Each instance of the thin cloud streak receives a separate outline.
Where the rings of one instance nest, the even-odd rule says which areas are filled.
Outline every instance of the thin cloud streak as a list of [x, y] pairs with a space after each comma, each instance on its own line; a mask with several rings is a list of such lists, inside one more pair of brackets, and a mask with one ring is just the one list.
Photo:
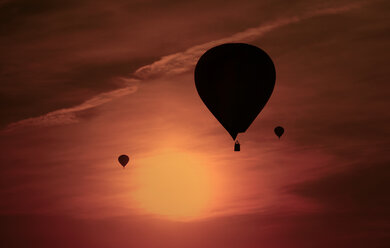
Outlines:
[[[297, 16], [281, 19], [261, 25], [257, 27], [248, 29], [242, 32], [237, 33], [231, 36], [192, 47], [185, 51], [165, 56], [153, 63], [142, 67], [136, 70], [134, 74], [135, 78], [121, 79], [130, 82], [135, 82], [164, 75], [174, 75], [183, 73], [188, 71], [193, 67], [200, 56], [208, 49], [217, 45], [225, 43], [250, 41], [258, 38], [278, 28], [291, 24], [297, 23], [304, 20], [318, 16], [333, 14], [343, 13], [362, 6], [368, 2], [360, 2], [335, 8], [328, 8], [311, 11], [301, 16]], [[100, 94], [86, 101], [79, 105], [69, 108], [60, 109], [46, 114], [42, 116], [25, 119], [8, 125], [4, 131], [8, 132], [22, 127], [31, 126], [42, 126], [65, 125], [80, 122], [76, 114], [81, 111], [91, 109], [111, 101], [122, 96], [134, 93], [138, 88], [135, 86], [125, 86], [127, 87]]]
[[[79, 122], [77, 115], [77, 113], [86, 110], [91, 109], [111, 101], [117, 98], [125, 96], [137, 92], [138, 86], [136, 85], [130, 85], [122, 88], [100, 94], [86, 101], [79, 105], [69, 108], [60, 109], [46, 114], [42, 116], [31, 118], [26, 119], [21, 121], [10, 124], [4, 131], [7, 132], [14, 130], [18, 128], [29, 126], [39, 126], [43, 127], [47, 126], [60, 125], [70, 124]], [[134, 79], [121, 79], [126, 81], [128, 84], [132, 84], [137, 83], [138, 80]]]
[[366, 2], [361, 2], [359, 3], [351, 4], [336, 8], [327, 8], [325, 9], [312, 11], [301, 16], [297, 16], [281, 19], [258, 26], [254, 28], [250, 28], [242, 32], [237, 33], [231, 36], [192, 47], [183, 52], [178, 53], [162, 57], [161, 59], [149, 65], [144, 66], [140, 68], [135, 72], [135, 76], [143, 79], [160, 76], [160, 75], [165, 74], [172, 75], [186, 72], [193, 67], [198, 59], [206, 50], [219, 44], [249, 41], [256, 39], [271, 31], [284, 26], [295, 23], [318, 16], [342, 13], [362, 6]]

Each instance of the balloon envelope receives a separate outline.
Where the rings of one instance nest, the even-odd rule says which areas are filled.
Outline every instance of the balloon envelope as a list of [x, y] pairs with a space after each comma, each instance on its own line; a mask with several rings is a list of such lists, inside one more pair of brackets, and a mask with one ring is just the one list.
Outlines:
[[280, 126], [277, 126], [274, 130], [275, 134], [280, 138], [283, 134], [284, 132], [284, 128]]
[[227, 43], [210, 49], [203, 54], [196, 65], [195, 72], [195, 82], [198, 93], [204, 103], [210, 111], [235, 140], [239, 132], [245, 132], [266, 104], [274, 89], [276, 73], [274, 65], [271, 59], [264, 51], [257, 47], [252, 45], [241, 43]]
[[129, 161], [129, 157], [126, 155], [120, 155], [118, 158], [119, 163], [124, 167], [126, 166]]

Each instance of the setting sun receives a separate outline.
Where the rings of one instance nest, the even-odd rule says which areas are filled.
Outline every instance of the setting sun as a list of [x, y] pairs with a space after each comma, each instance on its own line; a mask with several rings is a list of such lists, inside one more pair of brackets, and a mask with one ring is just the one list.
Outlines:
[[190, 154], [177, 152], [165, 152], [159, 155], [139, 161], [137, 168], [135, 170], [135, 178], [136, 188], [133, 194], [133, 197], [140, 209], [146, 212], [174, 220], [184, 220], [198, 218], [202, 216], [210, 205], [215, 181], [211, 174], [212, 172], [204, 163], [202, 160]]

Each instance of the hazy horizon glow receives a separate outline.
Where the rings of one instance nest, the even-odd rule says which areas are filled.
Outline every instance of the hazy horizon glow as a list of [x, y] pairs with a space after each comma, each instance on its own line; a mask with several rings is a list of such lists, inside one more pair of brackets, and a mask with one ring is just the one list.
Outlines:
[[[0, 116], [0, 238], [4, 247], [67, 247], [218, 248], [285, 248], [366, 247], [385, 248], [389, 242], [390, 204], [388, 195], [390, 168], [389, 140], [390, 135], [388, 54], [390, 21], [387, 13], [390, 7], [389, 1], [320, 0], [306, 1], [261, 0], [137, 1], [92, 1], [0, 0]], [[233, 152], [233, 140], [207, 109], [196, 92], [193, 72], [196, 61], [207, 49], [224, 42], [244, 42], [258, 46], [269, 54], [276, 66], [276, 84], [270, 100], [246, 133], [240, 134], [241, 152]], [[124, 170], [116, 158], [122, 154], [128, 154], [131, 160]], [[273, 132], [275, 126], [284, 126], [285, 132], [280, 141]]]

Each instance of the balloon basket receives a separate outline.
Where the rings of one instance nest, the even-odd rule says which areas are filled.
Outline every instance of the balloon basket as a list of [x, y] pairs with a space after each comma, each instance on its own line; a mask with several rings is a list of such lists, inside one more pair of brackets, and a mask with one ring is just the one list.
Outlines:
[[238, 141], [236, 141], [234, 145], [234, 150], [235, 152], [240, 151], [240, 145]]

